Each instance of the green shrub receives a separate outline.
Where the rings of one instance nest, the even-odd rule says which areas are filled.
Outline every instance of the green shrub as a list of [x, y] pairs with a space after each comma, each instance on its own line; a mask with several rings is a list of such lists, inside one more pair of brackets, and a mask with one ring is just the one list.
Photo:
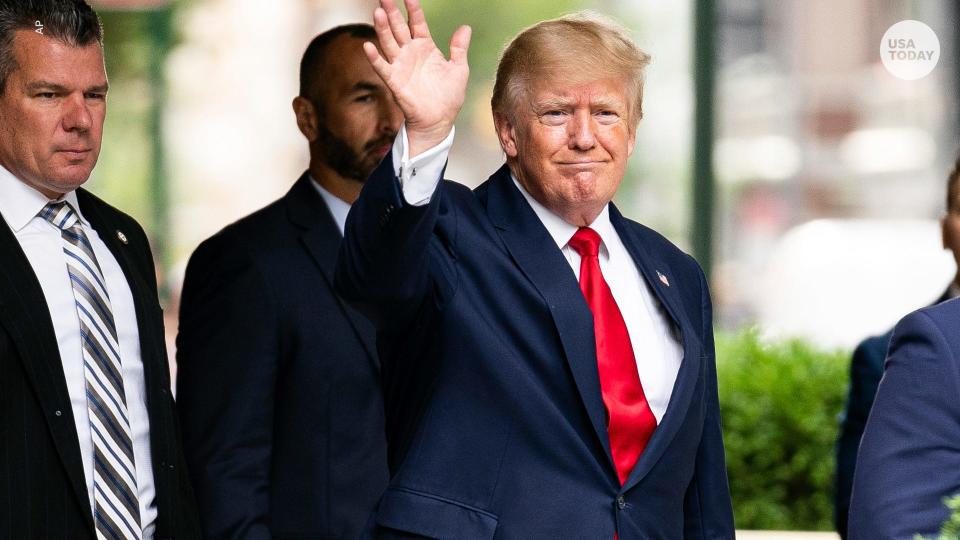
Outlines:
[[743, 529], [832, 530], [832, 490], [835, 460], [834, 448], [838, 427], [836, 419], [845, 401], [850, 356], [847, 351], [823, 352], [800, 340], [769, 342], [762, 340], [754, 329], [734, 335], [717, 333], [718, 380], [728, 472], [737, 527]]

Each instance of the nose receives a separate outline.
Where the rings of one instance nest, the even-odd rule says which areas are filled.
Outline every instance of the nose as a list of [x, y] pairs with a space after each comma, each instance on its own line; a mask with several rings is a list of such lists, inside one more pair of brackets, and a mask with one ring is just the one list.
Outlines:
[[92, 116], [83, 95], [71, 96], [66, 102], [62, 122], [64, 130], [68, 132], [75, 132], [73, 131], [86, 132], [92, 127]]
[[594, 120], [589, 110], [579, 110], [574, 113], [572, 120], [568, 124], [568, 147], [573, 150], [577, 150], [584, 151], [592, 149], [596, 144]]
[[397, 134], [404, 119], [402, 112], [393, 99], [389, 98], [383, 100], [383, 104], [381, 106], [379, 128], [380, 132], [386, 134], [393, 136]]

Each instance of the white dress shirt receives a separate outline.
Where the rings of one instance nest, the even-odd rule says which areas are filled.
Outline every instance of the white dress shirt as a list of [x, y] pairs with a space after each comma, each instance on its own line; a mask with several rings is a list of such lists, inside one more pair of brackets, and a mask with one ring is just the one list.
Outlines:
[[[11, 229], [24, 252], [41, 286], [54, 328], [76, 428], [91, 509], [94, 504], [94, 452], [88, 416], [84, 367], [79, 323], [73, 290], [67, 269], [60, 229], [37, 215], [50, 201], [46, 196], [24, 183], [0, 165], [0, 214]], [[70, 192], [63, 197], [77, 213], [82, 227], [91, 244], [103, 273], [118, 335], [123, 380], [134, 453], [141, 519], [145, 540], [153, 537], [157, 512], [155, 502], [155, 487], [152, 467], [143, 365], [140, 352], [140, 339], [133, 297], [127, 281], [117, 261], [94, 229], [81, 213], [75, 192]]]
[[[683, 351], [675, 325], [653, 293], [610, 221], [608, 204], [590, 226], [601, 238], [599, 257], [601, 271], [623, 316], [634, 352], [640, 380], [650, 407], [659, 425], [666, 411], [683, 356]], [[406, 130], [403, 126], [395, 142], [392, 155], [396, 174], [400, 179], [404, 198], [408, 204], [416, 206], [427, 204], [438, 184], [453, 141], [453, 132], [439, 145], [411, 160], [409, 156]], [[579, 281], [580, 255], [567, 244], [579, 227], [570, 224], [538, 202], [513, 178], [515, 184], [558, 246]]]
[[330, 212], [342, 235], [344, 234], [346, 221], [351, 205], [334, 195], [324, 188], [310, 175], [308, 175], [313, 186], [318, 192], [326, 204]]

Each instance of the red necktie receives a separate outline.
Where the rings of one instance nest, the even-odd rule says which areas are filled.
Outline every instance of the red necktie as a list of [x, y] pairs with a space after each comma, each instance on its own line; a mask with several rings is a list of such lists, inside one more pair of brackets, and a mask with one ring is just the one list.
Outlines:
[[625, 482], [658, 424], [646, 399], [638, 374], [636, 361], [625, 322], [599, 266], [598, 252], [601, 239], [593, 229], [583, 227], [576, 232], [567, 244], [581, 255], [580, 278], [580, 287], [593, 314], [594, 320], [597, 360], [602, 396], [608, 415], [608, 435], [613, 459], [621, 485]]

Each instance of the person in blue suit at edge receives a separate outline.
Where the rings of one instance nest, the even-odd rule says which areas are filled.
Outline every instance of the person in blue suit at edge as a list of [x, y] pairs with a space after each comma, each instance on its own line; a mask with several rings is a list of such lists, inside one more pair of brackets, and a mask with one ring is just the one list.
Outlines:
[[851, 499], [848, 533], [849, 538], [858, 540], [911, 539], [917, 534], [935, 537], [949, 513], [943, 499], [960, 493], [960, 336], [960, 298], [915, 311], [895, 326], [884, 371], [859, 449]]
[[[835, 524], [841, 538], [847, 538], [847, 524], [857, 453], [867, 419], [872, 406], [879, 383], [883, 374], [884, 364], [893, 331], [892, 329], [881, 335], [868, 337], [855, 348], [851, 361], [849, 391], [844, 411], [840, 418], [840, 428], [836, 445], [835, 509]], [[946, 212], [941, 221], [941, 227], [943, 248], [951, 251], [957, 264], [957, 271], [953, 280], [933, 305], [960, 296], [960, 158], [958, 158], [948, 176], [946, 195]]]
[[383, 0], [373, 14], [380, 47], [365, 42], [367, 58], [394, 95], [405, 119], [392, 150], [367, 181], [348, 218], [334, 281], [344, 298], [373, 320], [377, 328], [385, 400], [390, 484], [367, 523], [366, 538], [517, 539], [733, 539], [734, 526], [723, 452], [712, 329], [712, 309], [705, 276], [696, 262], [655, 232], [622, 216], [611, 200], [623, 177], [641, 114], [644, 69], [649, 59], [615, 23], [585, 12], [535, 24], [509, 42], [498, 66], [492, 102], [496, 131], [508, 162], [474, 191], [442, 178], [468, 79], [469, 26], [460, 27], [451, 38], [449, 60], [436, 48], [418, 0], [406, 0], [408, 21], [392, 0]]

